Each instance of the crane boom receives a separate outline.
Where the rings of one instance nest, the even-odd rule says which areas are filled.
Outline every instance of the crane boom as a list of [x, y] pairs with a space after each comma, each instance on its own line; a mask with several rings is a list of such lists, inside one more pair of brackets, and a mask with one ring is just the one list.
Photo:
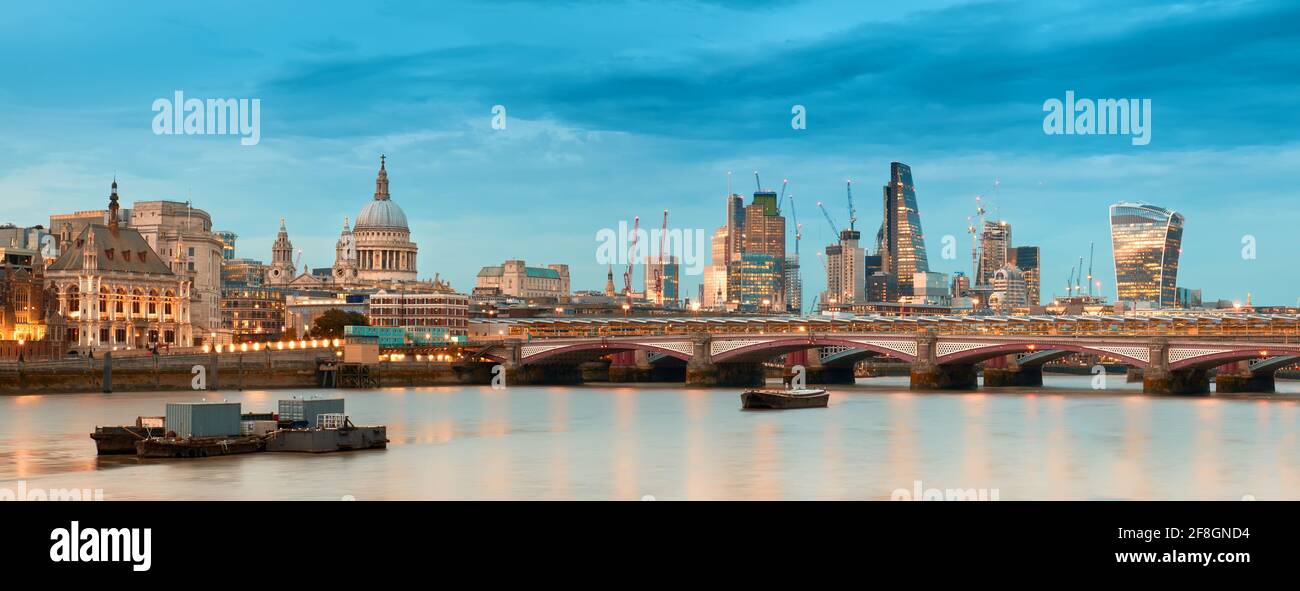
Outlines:
[[832, 235], [838, 237], [839, 232], [837, 224], [833, 220], [829, 213], [824, 206], [823, 202], [818, 201], [817, 205], [821, 210], [825, 217], [828, 223], [832, 228]]
[[759, 174], [757, 170], [754, 171], [754, 175], [756, 182], [756, 191], [762, 191], [760, 179], [759, 178]]
[[1095, 242], [1091, 242], [1090, 245], [1089, 266], [1088, 273], [1088, 294], [1089, 296], [1093, 295], [1093, 266], [1095, 251]]
[[856, 212], [852, 198], [851, 187], [851, 179], [846, 180], [846, 189], [850, 224], [849, 229], [854, 231], [856, 223]]
[[795, 253], [797, 258], [799, 254], [799, 244], [802, 237], [801, 230], [801, 226], [798, 222], [797, 217], [797, 212], [795, 206], [793, 193], [791, 194], [789, 200], [791, 214], [795, 229]]
[[627, 268], [624, 274], [624, 294], [630, 306], [632, 295], [632, 277], [636, 255], [636, 248], [638, 240], [639, 228], [639, 216], [634, 217], [634, 227], [632, 233], [632, 238], [628, 255], [628, 261]]

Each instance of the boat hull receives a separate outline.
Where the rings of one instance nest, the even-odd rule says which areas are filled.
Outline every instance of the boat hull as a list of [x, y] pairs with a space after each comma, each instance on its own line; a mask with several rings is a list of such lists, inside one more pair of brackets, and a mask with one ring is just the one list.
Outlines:
[[95, 432], [90, 434], [90, 438], [95, 441], [98, 455], [130, 455], [136, 453], [135, 442], [151, 437], [160, 437], [164, 435], [164, 429], [160, 427], [114, 426], [98, 427]]
[[208, 437], [183, 439], [179, 438], [154, 438], [135, 442], [136, 456], [143, 458], [198, 458], [259, 452], [265, 450], [265, 442], [262, 437], [253, 436], [249, 437]]
[[272, 452], [287, 452], [320, 453], [385, 448], [388, 441], [385, 426], [355, 426], [344, 428], [297, 429], [279, 430], [268, 435], [266, 441], [266, 450]]
[[786, 409], [827, 407], [830, 393], [822, 390], [806, 394], [794, 394], [787, 391], [763, 390], [750, 390], [741, 394], [742, 408], [747, 409], [769, 409], [773, 410]]

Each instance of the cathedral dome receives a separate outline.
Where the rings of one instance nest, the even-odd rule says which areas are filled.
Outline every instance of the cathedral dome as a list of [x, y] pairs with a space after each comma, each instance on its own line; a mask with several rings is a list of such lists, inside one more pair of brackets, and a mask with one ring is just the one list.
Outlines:
[[403, 230], [409, 230], [407, 219], [401, 208], [393, 201], [387, 199], [373, 201], [364, 206], [357, 218], [354, 229], [359, 230], [370, 228], [380, 229], [387, 228], [399, 228]]
[[388, 179], [385, 164], [385, 158], [381, 155], [381, 164], [376, 181], [376, 189], [373, 200], [363, 207], [355, 222], [354, 230], [377, 229], [399, 229], [410, 232], [407, 219], [403, 211], [396, 203], [391, 200], [388, 189]]

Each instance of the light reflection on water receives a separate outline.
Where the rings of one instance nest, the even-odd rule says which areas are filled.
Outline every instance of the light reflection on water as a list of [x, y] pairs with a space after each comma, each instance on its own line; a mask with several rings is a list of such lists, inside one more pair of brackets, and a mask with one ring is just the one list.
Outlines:
[[346, 396], [348, 413], [357, 424], [386, 424], [392, 442], [387, 450], [322, 455], [264, 454], [195, 460], [139, 461], [132, 457], [97, 457], [88, 434], [96, 424], [129, 424], [138, 415], [160, 415], [165, 401], [200, 400], [204, 393], [82, 394], [0, 397], [0, 488], [25, 479], [28, 488], [102, 488], [107, 499], [360, 499], [642, 499], [888, 499], [895, 489], [929, 488], [998, 489], [1000, 499], [1184, 499], [1300, 499], [1300, 383], [1278, 381], [1279, 396], [1202, 398], [1142, 396], [1138, 385], [1112, 383], [1106, 394], [1088, 390], [1090, 376], [1047, 376], [1047, 387], [958, 394], [907, 392], [905, 378], [862, 379], [857, 387], [833, 387], [830, 408], [777, 412], [741, 412], [737, 389], [690, 389], [675, 385], [515, 387], [500, 392], [485, 386], [389, 389], [374, 391], [226, 391], [210, 397], [244, 402], [245, 411], [274, 410], [276, 400], [302, 393]]

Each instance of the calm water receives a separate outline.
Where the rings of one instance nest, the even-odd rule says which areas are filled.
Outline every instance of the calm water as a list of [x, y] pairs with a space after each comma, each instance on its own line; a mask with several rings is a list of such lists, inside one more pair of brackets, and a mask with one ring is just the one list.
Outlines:
[[[1260, 499], [1300, 499], [1300, 384], [1279, 382], [1280, 395], [1270, 398], [1152, 398], [1112, 375], [1107, 394], [1087, 390], [1089, 377], [1047, 377], [1047, 387], [971, 394], [912, 394], [903, 377], [860, 380], [859, 386], [834, 388], [829, 408], [778, 412], [740, 411], [737, 391], [692, 389], [669, 385], [487, 388], [447, 387], [309, 393], [343, 394], [349, 414], [357, 424], [386, 424], [391, 441], [389, 449], [329, 455], [262, 454], [186, 461], [98, 457], [88, 434], [96, 424], [127, 424], [138, 415], [161, 415], [165, 401], [200, 400], [194, 393], [84, 394], [0, 397], [0, 488], [80, 488], [103, 489], [106, 499], [546, 499], [833, 499], [887, 499], [895, 489], [932, 488], [996, 488], [1001, 499], [1239, 499], [1248, 494]], [[219, 393], [250, 411], [274, 410], [278, 400], [301, 392], [278, 390]]]

